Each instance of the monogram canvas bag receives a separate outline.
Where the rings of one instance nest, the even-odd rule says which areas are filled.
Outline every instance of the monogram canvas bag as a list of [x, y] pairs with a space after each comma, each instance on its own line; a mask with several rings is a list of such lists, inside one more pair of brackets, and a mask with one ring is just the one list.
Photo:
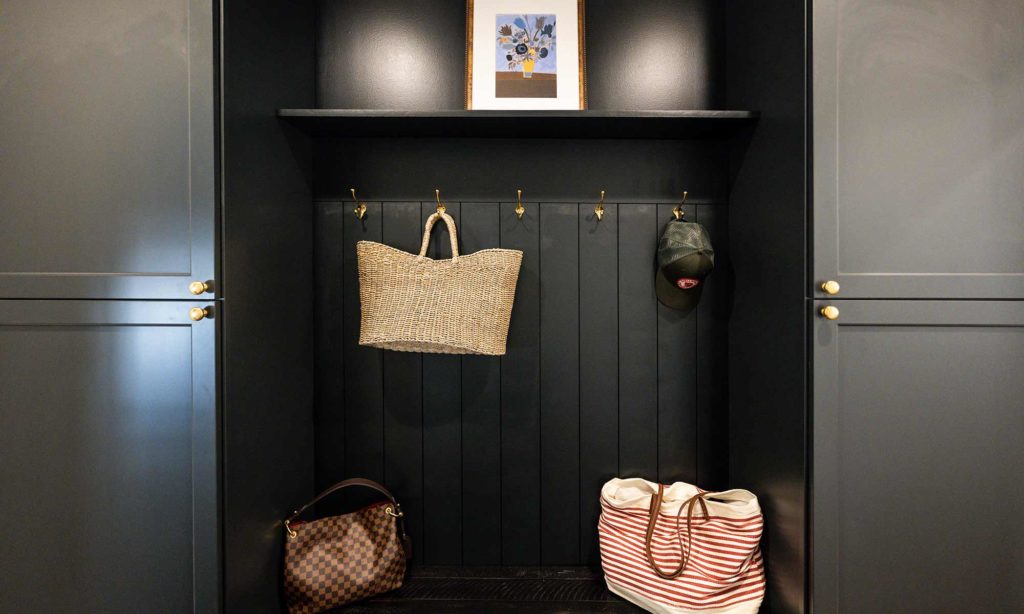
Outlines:
[[[391, 493], [380, 484], [367, 479], [349, 479], [336, 484], [293, 513], [284, 523], [285, 532], [284, 582], [288, 609], [291, 614], [314, 614], [399, 588], [403, 583], [407, 559], [411, 557], [411, 542], [405, 533], [401, 508]], [[352, 486], [366, 487], [377, 491], [388, 499], [352, 513], [309, 521], [298, 520], [302, 513], [328, 495]]]

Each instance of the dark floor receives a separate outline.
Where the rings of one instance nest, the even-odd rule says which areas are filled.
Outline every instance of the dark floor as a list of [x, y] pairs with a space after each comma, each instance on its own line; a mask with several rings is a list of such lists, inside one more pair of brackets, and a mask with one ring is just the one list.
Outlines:
[[601, 572], [585, 568], [490, 567], [485, 568], [436, 567], [419, 567], [411, 570], [403, 587], [396, 591], [338, 611], [348, 613], [466, 612], [481, 613], [514, 611], [525, 614], [556, 613], [633, 613], [642, 611], [607, 591]]

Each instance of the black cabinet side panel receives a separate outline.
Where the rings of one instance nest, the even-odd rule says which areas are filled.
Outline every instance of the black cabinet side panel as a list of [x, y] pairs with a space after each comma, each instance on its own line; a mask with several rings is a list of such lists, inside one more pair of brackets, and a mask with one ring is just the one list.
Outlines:
[[730, 197], [729, 236], [734, 287], [732, 310], [728, 327], [729, 433], [730, 485], [752, 490], [759, 497], [766, 519], [765, 547], [768, 583], [768, 605], [773, 613], [805, 611], [806, 551], [806, 336], [804, 300], [806, 261], [806, 191], [807, 161], [805, 152], [806, 12], [805, 2], [763, 2], [756, 0], [731, 0], [727, 5], [727, 106], [748, 106], [762, 112], [756, 130], [736, 153]]
[[308, 138], [279, 123], [274, 111], [279, 108], [314, 104], [314, 14], [312, 2], [222, 0], [222, 147], [223, 277], [219, 281], [225, 302], [223, 339], [225, 594], [227, 612], [278, 612], [283, 517], [312, 496], [314, 488], [313, 379], [313, 224], [310, 194], [310, 147]]

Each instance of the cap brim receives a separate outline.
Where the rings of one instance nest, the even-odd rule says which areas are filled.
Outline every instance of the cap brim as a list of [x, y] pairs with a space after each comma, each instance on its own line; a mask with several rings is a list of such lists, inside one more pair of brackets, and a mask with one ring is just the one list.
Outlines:
[[657, 299], [664, 305], [670, 308], [680, 310], [688, 310], [694, 308], [700, 300], [704, 282], [689, 290], [682, 290], [671, 281], [664, 275], [663, 271], [659, 269], [656, 273], [655, 287]]

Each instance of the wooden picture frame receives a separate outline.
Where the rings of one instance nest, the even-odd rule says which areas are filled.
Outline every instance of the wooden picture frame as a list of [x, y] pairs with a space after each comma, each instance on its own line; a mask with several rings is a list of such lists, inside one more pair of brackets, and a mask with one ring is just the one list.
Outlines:
[[584, 0], [467, 0], [466, 33], [465, 108], [473, 110], [586, 110], [585, 21]]

